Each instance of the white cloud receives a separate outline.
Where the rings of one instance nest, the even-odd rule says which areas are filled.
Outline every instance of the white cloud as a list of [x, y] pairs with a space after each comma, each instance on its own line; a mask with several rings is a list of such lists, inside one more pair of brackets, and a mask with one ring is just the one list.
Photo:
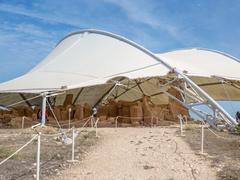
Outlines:
[[75, 27], [84, 27], [86, 24], [86, 22], [80, 19], [80, 13], [78, 6], [77, 6], [72, 3], [66, 3], [66, 4], [62, 1], [61, 0], [62, 5], [58, 7], [57, 4], [60, 1], [53, 1], [56, 5], [52, 5], [50, 1], [44, 1], [40, 4], [33, 4], [33, 8], [27, 8], [21, 5], [15, 5], [4, 3], [0, 3], [0, 11], [5, 12], [21, 15], [33, 18], [36, 18], [51, 24], [52, 23], [59, 23]]
[[[33, 9], [28, 9], [21, 5], [15, 5], [0, 3], [0, 11], [8, 12], [12, 13], [26, 16], [34, 18], [40, 19], [49, 23], [59, 23], [76, 27], [88, 27], [90, 23], [99, 24], [93, 20], [98, 18], [94, 16], [91, 18], [86, 19], [82, 18], [81, 8], [79, 8], [82, 4], [78, 2], [72, 1], [66, 3], [62, 1], [61, 2], [57, 1], [43, 1], [42, 3], [38, 3], [33, 4]], [[130, 20], [140, 23], [142, 23], [156, 29], [159, 28], [165, 31], [171, 35], [175, 37], [179, 33], [179, 29], [175, 24], [171, 24], [168, 20], [163, 17], [160, 17], [155, 15], [159, 10], [151, 2], [147, 1], [141, 1], [117, 0], [104, 0], [102, 1], [114, 4], [123, 9], [126, 14]], [[94, 13], [94, 0], [91, 4], [93, 9], [89, 9], [90, 7], [87, 8]], [[103, 21], [107, 21], [106, 17]]]
[[49, 38], [53, 35], [52, 32], [47, 32], [47, 31], [43, 29], [39, 26], [33, 24], [27, 23], [16, 23], [10, 22], [12, 23], [7, 22], [3, 22], [1, 27], [0, 28], [3, 31], [9, 32], [10, 31], [14, 31], [16, 35], [17, 34], [21, 33], [33, 36], [37, 36], [43, 38]]
[[49, 37], [47, 38], [51, 37], [51, 34], [47, 33], [46, 31], [42, 29], [38, 26], [32, 24], [20, 23], [22, 24], [17, 24], [15, 28], [16, 31], [21, 32], [32, 35], [42, 37]]
[[[155, 33], [153, 34], [145, 34], [146, 39], [144, 41], [148, 44], [152, 45], [148, 47], [153, 47], [154, 50], [158, 46], [158, 52], [162, 51], [161, 45], [168, 45], [170, 40], [174, 44], [178, 44], [182, 47], [191, 47], [200, 42], [199, 36], [195, 36], [195, 33], [192, 32], [191, 27], [188, 23], [178, 21], [179, 18], [174, 16], [167, 8], [163, 5], [164, 3], [160, 1], [155, 1], [147, 0], [149, 1], [141, 0], [136, 1], [122, 0], [103, 0], [106, 2], [111, 3], [121, 8], [126, 14], [130, 20], [140, 23], [144, 24], [152, 28]], [[142, 34], [144, 33], [143, 29], [138, 28], [140, 27], [135, 27], [135, 34]], [[166, 41], [165, 36], [170, 36], [169, 41]], [[148, 42], [147, 39], [152, 40]], [[157, 34], [159, 35], [157, 40]], [[162, 48], [164, 49], [166, 50], [166, 48]], [[155, 48], [154, 43], [156, 46]], [[161, 43], [158, 42], [161, 41]]]
[[49, 14], [38, 12], [33, 10], [27, 9], [23, 6], [19, 5], [3, 4], [0, 4], [0, 11], [7, 12], [15, 14], [22, 15], [29, 17], [36, 18], [45, 21], [49, 23], [61, 23], [70, 25], [75, 26], [77, 25], [68, 21], [51, 16], [51, 14]]
[[155, 29], [161, 28], [160, 29], [165, 31], [171, 35], [172, 36], [176, 37], [179, 32], [178, 28], [175, 24], [171, 24], [168, 20], [163, 17], [157, 16], [157, 12], [161, 11], [161, 9], [157, 9], [157, 7], [149, 1], [141, 1], [141, 0], [136, 2], [127, 0], [104, 0], [104, 1], [115, 4], [116, 5], [122, 8], [126, 13], [128, 17], [134, 21], [145, 24]]

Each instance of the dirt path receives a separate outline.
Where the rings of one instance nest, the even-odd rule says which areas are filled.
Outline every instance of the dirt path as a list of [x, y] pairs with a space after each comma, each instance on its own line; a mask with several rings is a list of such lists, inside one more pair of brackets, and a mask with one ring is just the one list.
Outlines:
[[110, 128], [106, 129], [99, 129], [100, 142], [88, 155], [80, 164], [70, 169], [63, 171], [60, 176], [54, 178], [59, 180], [74, 179], [78, 179], [91, 180], [95, 179], [102, 180], [110, 180], [135, 179], [139, 180], [143, 179], [154, 180], [159, 179], [163, 180], [172, 179], [182, 179], [186, 180], [191, 179], [216, 179], [216, 174], [214, 169], [210, 167], [210, 162], [203, 157], [196, 155], [183, 140], [182, 137], [178, 137], [177, 129], [173, 128], [123, 128], [117, 129]]

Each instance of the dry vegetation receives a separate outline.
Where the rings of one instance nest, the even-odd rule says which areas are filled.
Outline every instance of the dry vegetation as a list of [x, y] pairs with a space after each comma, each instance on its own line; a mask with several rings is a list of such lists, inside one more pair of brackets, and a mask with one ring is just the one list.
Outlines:
[[[66, 162], [71, 158], [71, 144], [68, 145], [56, 140], [56, 137], [42, 137], [41, 142], [41, 176], [44, 177], [52, 175], [60, 174], [62, 170], [71, 166], [71, 164]], [[35, 139], [33, 142], [12, 158], [8, 161], [1, 165], [0, 172], [0, 180], [27, 179], [34, 179], [36, 172], [36, 152], [37, 142]], [[22, 130], [18, 129], [6, 130], [2, 129], [0, 132], [0, 161], [7, 157], [24, 144], [32, 138], [34, 131], [30, 129], [26, 129]], [[93, 146], [96, 142], [95, 132], [89, 131], [83, 131], [76, 139], [76, 146], [75, 155], [76, 159], [82, 159], [91, 146]], [[43, 133], [54, 133], [58, 130], [51, 128], [47, 128]], [[69, 133], [69, 137], [72, 135]]]

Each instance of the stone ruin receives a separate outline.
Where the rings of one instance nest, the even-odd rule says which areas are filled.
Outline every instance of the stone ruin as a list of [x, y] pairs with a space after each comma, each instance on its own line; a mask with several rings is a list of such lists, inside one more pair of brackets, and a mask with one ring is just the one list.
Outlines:
[[[144, 95], [143, 98], [136, 102], [131, 102], [119, 100], [109, 99], [107, 104], [98, 106], [97, 116], [99, 120], [98, 126], [103, 127], [108, 127], [115, 126], [116, 121], [116, 117], [118, 117], [118, 126], [126, 127], [127, 126], [142, 126], [161, 125], [161, 122], [167, 121], [170, 122], [179, 122], [177, 117], [178, 113], [190, 119], [188, 109], [187, 109], [177, 102], [173, 100], [169, 99], [169, 103], [167, 104], [158, 105], [151, 103], [150, 98]], [[81, 104], [72, 105], [73, 95], [68, 93], [62, 106], [53, 106], [54, 114], [61, 124], [67, 124], [69, 119], [69, 110], [71, 107], [70, 117], [72, 122], [77, 122], [74, 126], [81, 126], [92, 113], [91, 106], [85, 102], [82, 106]], [[34, 124], [38, 123], [37, 115], [41, 108], [36, 105], [34, 109], [30, 107], [24, 106], [19, 106], [14, 108], [10, 111], [6, 111], [0, 110], [0, 127], [7, 127], [20, 128], [22, 125], [22, 117], [25, 116], [26, 117], [24, 123], [26, 128]], [[48, 119], [47, 124], [52, 125], [57, 125], [53, 115], [48, 108], [48, 112], [49, 116]], [[174, 89], [167, 91], [179, 99], [181, 98], [180, 94]]]

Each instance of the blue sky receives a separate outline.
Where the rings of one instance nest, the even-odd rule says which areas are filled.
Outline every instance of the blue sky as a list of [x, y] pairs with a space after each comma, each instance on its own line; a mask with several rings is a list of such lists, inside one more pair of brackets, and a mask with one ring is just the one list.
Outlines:
[[95, 28], [105, 30], [122, 35], [138, 43], [155, 52], [161, 52], [176, 49], [190, 47], [204, 47], [223, 51], [240, 58], [240, 25], [239, 21], [240, 17], [240, 0], [234, 0], [144, 0], [68, 0], [64, 1], [54, 0], [0, 0], [0, 60], [1, 70], [0, 83], [18, 76], [26, 72], [38, 63], [48, 54], [58, 41], [68, 33], [79, 30], [83, 28]]
[[11, 79], [23, 74], [28, 71], [42, 60], [47, 55], [60, 39], [69, 33], [75, 31], [85, 28], [93, 28], [105, 30], [122, 35], [138, 43], [155, 52], [163, 52], [176, 49], [191, 47], [202, 47], [219, 50], [240, 58], [240, 0], [136, 0], [53, 0], [0, 0], [0, 82]]

